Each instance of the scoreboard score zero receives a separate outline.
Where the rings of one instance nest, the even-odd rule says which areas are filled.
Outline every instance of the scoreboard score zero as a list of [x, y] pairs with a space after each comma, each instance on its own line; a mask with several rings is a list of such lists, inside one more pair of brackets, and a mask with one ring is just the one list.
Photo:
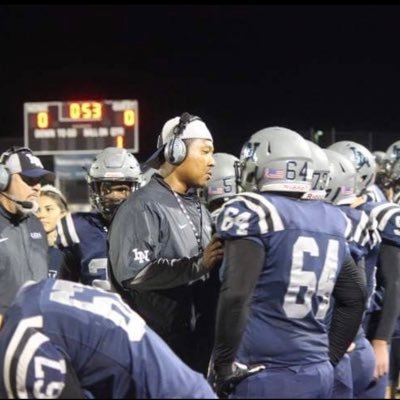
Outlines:
[[32, 102], [24, 103], [24, 145], [30, 148], [36, 154], [49, 155], [74, 153], [91, 153], [102, 150], [106, 147], [122, 147], [133, 153], [139, 153], [138, 114], [138, 100], [102, 100], [100, 101], [66, 101]]

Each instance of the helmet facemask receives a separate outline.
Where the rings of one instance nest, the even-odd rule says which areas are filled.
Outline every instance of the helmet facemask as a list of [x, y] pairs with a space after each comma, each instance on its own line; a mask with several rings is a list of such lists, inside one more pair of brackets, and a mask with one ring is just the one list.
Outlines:
[[[87, 178], [89, 189], [89, 198], [92, 206], [107, 220], [111, 219], [116, 209], [128, 196], [128, 195], [139, 187], [141, 173], [139, 164], [134, 156], [124, 149], [112, 147], [108, 147], [98, 154], [91, 166]], [[114, 193], [120, 191], [125, 193], [122, 195]]]
[[[132, 181], [128, 180], [122, 181], [115, 181], [95, 179], [91, 179], [89, 183], [89, 197], [92, 207], [98, 211], [102, 215], [104, 219], [109, 220], [111, 219], [119, 205], [133, 192], [140, 187], [139, 181]], [[117, 191], [124, 192], [124, 196], [116, 198], [109, 198], [107, 195], [116, 190]]]

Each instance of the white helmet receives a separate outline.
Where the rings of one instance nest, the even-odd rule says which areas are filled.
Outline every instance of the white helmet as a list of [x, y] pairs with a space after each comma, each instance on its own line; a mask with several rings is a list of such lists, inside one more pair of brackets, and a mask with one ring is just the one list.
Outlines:
[[354, 165], [350, 161], [350, 160], [343, 155], [337, 152], [327, 149], [323, 149], [329, 161], [330, 169], [330, 178], [326, 190], [327, 191], [326, 200], [335, 204], [339, 204], [345, 200], [348, 202], [352, 202], [355, 200], [356, 196], [355, 192], [357, 175]]
[[391, 144], [386, 151], [386, 154], [390, 161], [393, 162], [400, 160], [400, 140]]
[[306, 140], [310, 148], [313, 160], [313, 165], [314, 171], [313, 173], [311, 190], [304, 195], [303, 198], [312, 199], [324, 199], [326, 196], [326, 189], [328, 182], [330, 173], [329, 162], [328, 158], [325, 152], [318, 145], [311, 141]]
[[212, 176], [207, 185], [201, 192], [202, 200], [209, 206], [211, 202], [220, 199], [224, 202], [230, 197], [231, 197], [238, 193], [239, 189], [237, 182], [237, 173], [240, 163], [239, 158], [227, 153], [215, 153], [213, 157], [215, 161], [215, 166], [213, 167]]
[[134, 156], [125, 149], [114, 147], [108, 147], [99, 153], [91, 166], [87, 177], [87, 181], [89, 185], [89, 197], [93, 207], [97, 209], [105, 218], [109, 218], [122, 201], [114, 202], [107, 201], [102, 195], [100, 188], [101, 184], [107, 182], [120, 182], [130, 187], [132, 191], [136, 190], [139, 186], [141, 172], [139, 163]]
[[338, 141], [327, 148], [334, 151], [335, 151], [343, 155], [352, 162], [357, 172], [356, 193], [357, 196], [363, 194], [369, 186], [373, 185], [375, 180], [376, 166], [373, 154], [364, 146], [358, 143], [351, 141]]
[[272, 127], [263, 129], [253, 134], [243, 147], [241, 152], [240, 159], [242, 164], [241, 185], [246, 191], [278, 191], [304, 193], [310, 191], [313, 171], [313, 162], [310, 148], [305, 139], [297, 133], [289, 129], [278, 127]]
[[376, 161], [377, 166], [380, 166], [383, 162], [384, 160], [388, 159], [388, 156], [386, 152], [380, 151], [373, 151], [372, 154], [374, 157], [375, 163]]

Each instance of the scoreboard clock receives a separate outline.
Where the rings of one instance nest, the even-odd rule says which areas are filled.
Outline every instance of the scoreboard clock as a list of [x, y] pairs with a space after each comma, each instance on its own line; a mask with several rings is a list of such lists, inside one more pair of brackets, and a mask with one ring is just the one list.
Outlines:
[[133, 153], [139, 153], [138, 112], [138, 100], [88, 100], [86, 101], [66, 101], [32, 102], [24, 103], [24, 145], [30, 148], [35, 154], [42, 155], [89, 153], [100, 151], [107, 147], [122, 147]]

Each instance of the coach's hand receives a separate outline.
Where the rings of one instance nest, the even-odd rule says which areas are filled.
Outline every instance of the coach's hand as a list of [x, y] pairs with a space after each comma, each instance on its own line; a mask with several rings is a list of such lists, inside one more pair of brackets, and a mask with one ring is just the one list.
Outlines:
[[209, 270], [213, 268], [222, 260], [224, 252], [223, 249], [223, 244], [221, 240], [214, 234], [211, 239], [211, 240], [205, 249], [202, 257], [202, 261], [205, 267]]

